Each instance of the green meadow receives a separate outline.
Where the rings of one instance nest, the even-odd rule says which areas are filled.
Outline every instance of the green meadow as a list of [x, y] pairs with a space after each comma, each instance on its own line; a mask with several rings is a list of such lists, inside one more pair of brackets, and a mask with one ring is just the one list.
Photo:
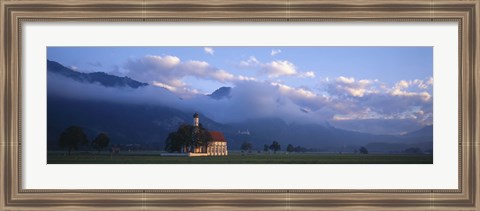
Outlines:
[[96, 152], [73, 152], [70, 156], [61, 150], [56, 152], [48, 152], [47, 159], [47, 164], [433, 164], [433, 155], [429, 154], [428, 155], [418, 154], [413, 155], [403, 154], [344, 154], [322, 153], [288, 153], [283, 152], [271, 153], [251, 153], [231, 152], [228, 156], [220, 157], [172, 157], [160, 156], [161, 152], [157, 151], [129, 152], [121, 152], [118, 154], [112, 154], [105, 152], [98, 153]]

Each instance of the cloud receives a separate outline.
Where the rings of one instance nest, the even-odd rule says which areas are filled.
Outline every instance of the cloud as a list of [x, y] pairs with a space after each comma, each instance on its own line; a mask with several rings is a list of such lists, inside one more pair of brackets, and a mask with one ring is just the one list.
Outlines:
[[158, 86], [163, 87], [182, 95], [188, 94], [188, 91], [195, 90], [187, 84], [182, 81], [187, 76], [194, 77], [199, 79], [216, 81], [221, 83], [225, 83], [240, 80], [255, 80], [254, 78], [243, 76], [237, 76], [225, 70], [217, 68], [204, 61], [191, 60], [189, 61], [181, 61], [181, 59], [175, 56], [162, 56], [149, 55], [142, 57], [129, 59], [122, 68], [126, 70], [125, 76], [126, 75], [136, 80], [149, 83]]
[[274, 56], [281, 53], [282, 51], [279, 49], [273, 49], [271, 52], [271, 56]]
[[237, 75], [237, 79], [240, 81], [257, 81], [257, 79], [253, 77], [251, 77], [239, 75], [238, 77]]
[[371, 93], [378, 91], [372, 86], [373, 82], [372, 80], [365, 80], [367, 79], [360, 80], [356, 80], [352, 77], [347, 77], [341, 76], [337, 78], [336, 78], [334, 82], [332, 83], [328, 83], [327, 86], [327, 91], [331, 94], [341, 97], [362, 97], [366, 94]]
[[262, 65], [256, 58], [257, 57], [251, 56], [246, 60], [242, 61], [239, 64], [240, 67], [245, 68], [253, 68], [258, 67]]
[[277, 88], [280, 93], [288, 98], [297, 105], [304, 109], [308, 109], [310, 111], [317, 111], [328, 103], [328, 98], [324, 96], [319, 95], [309, 90], [302, 88], [295, 88], [284, 84], [273, 82], [272, 81], [271, 85]]
[[64, 98], [68, 98], [86, 100], [104, 101], [111, 102], [129, 104], [160, 105], [166, 105], [170, 106], [178, 103], [180, 99], [174, 94], [166, 89], [154, 86], [146, 86], [135, 89], [130, 87], [105, 87], [97, 83], [83, 83], [64, 76], [48, 72], [47, 77], [47, 96], [59, 96]]
[[277, 87], [265, 82], [250, 81], [248, 80], [238, 82], [232, 89], [232, 97], [228, 99], [218, 100], [213, 100], [209, 97], [202, 94], [197, 94], [193, 95], [189, 98], [180, 98], [168, 89], [178, 89], [178, 87], [170, 87], [170, 85], [156, 82], [154, 86], [148, 86], [135, 89], [128, 87], [104, 87], [99, 84], [82, 83], [53, 73], [49, 73], [47, 78], [48, 82], [47, 92], [49, 97], [54, 96], [73, 99], [103, 101], [127, 104], [150, 105], [165, 106], [187, 112], [200, 112], [216, 121], [225, 123], [229, 122], [242, 121], [251, 118], [276, 118], [280, 113], [289, 120], [295, 118], [298, 114], [302, 113], [295, 104], [282, 94]]
[[352, 77], [348, 78], [348, 77], [341, 76], [337, 78], [336, 81], [340, 83], [347, 84], [353, 84], [355, 81], [356, 80]]
[[270, 78], [275, 78], [283, 76], [293, 76], [298, 74], [297, 69], [295, 65], [289, 61], [285, 60], [277, 60], [265, 63], [258, 61], [255, 57], [251, 56], [247, 60], [239, 62], [239, 66], [243, 68], [247, 68], [256, 69], [258, 70], [258, 74], [263, 75], [265, 75]]
[[298, 77], [303, 78], [315, 78], [316, 75], [315, 74], [313, 71], [307, 71], [309, 72], [305, 72], [298, 74]]
[[208, 63], [203, 61], [188, 61], [178, 65], [180, 66], [176, 69], [178, 76], [184, 77], [187, 76], [193, 76], [202, 79], [207, 79], [222, 82], [230, 81], [235, 79], [234, 75], [224, 70], [216, 68], [212, 66]]
[[[433, 102], [431, 92], [431, 86], [417, 86], [426, 83], [419, 79], [410, 81], [404, 80], [399, 80], [390, 87], [385, 83], [375, 79], [364, 79], [358, 80], [352, 77], [347, 77], [341, 76], [331, 80], [328, 78], [320, 82], [319, 89], [324, 89], [330, 98], [328, 107], [335, 111], [331, 119], [333, 125], [347, 129], [368, 131], [376, 133], [380, 133], [382, 126], [377, 124], [382, 124], [387, 121], [392, 124], [396, 121], [400, 122], [397, 131], [411, 131], [411, 127], [406, 127], [402, 122], [415, 121], [415, 128], [419, 125], [428, 125], [433, 123], [433, 106]], [[384, 133], [395, 133], [394, 130], [385, 126]], [[362, 126], [355, 126], [356, 123]]]
[[412, 81], [410, 81], [402, 80], [396, 83], [395, 85], [389, 92], [392, 96], [417, 97], [425, 101], [427, 101], [431, 99], [431, 95], [426, 91], [419, 91], [421, 92], [415, 91], [409, 91], [406, 89], [412, 86], [410, 85], [415, 85], [420, 89], [426, 89], [430, 87], [431, 86], [427, 84], [422, 81], [424, 80], [416, 79]]
[[395, 84], [395, 89], [402, 90], [400, 89], [405, 89], [409, 87], [409, 83], [407, 81], [403, 80], [400, 81]]
[[78, 71], [78, 67], [73, 65], [72, 65], [70, 66], [69, 67], [69, 68], [75, 71]]
[[178, 87], [183, 87], [186, 86], [182, 83], [181, 85], [174, 86], [159, 82], [155, 81], [153, 81], [152, 84], [154, 86], [161, 87], [173, 92], [179, 92]]
[[288, 61], [284, 60], [276, 60], [278, 61], [273, 61], [269, 63], [267, 63], [263, 65], [263, 69], [268, 76], [269, 77], [278, 77], [288, 75], [293, 75], [297, 74], [296, 68], [294, 64]]
[[204, 47], [205, 54], [206, 53], [212, 55], [214, 55], [214, 49], [210, 47]]

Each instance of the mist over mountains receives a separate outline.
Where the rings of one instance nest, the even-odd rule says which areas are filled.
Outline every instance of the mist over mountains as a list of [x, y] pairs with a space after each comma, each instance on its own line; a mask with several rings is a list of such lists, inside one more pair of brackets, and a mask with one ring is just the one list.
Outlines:
[[[119, 77], [101, 72], [91, 73], [80, 73], [53, 61], [47, 61], [47, 138], [49, 149], [55, 149], [59, 135], [67, 127], [74, 125], [82, 127], [91, 139], [100, 132], [108, 132], [113, 144], [138, 144], [150, 149], [163, 149], [165, 140], [168, 134], [176, 130], [180, 124], [192, 124], [192, 113], [200, 112], [200, 121], [207, 129], [223, 132], [228, 141], [229, 149], [238, 149], [243, 141], [250, 141], [256, 149], [263, 149], [263, 145], [276, 140], [281, 144], [283, 149], [289, 144], [324, 151], [341, 151], [350, 152], [361, 146], [366, 146], [371, 152], [399, 152], [410, 147], [418, 147], [425, 151], [433, 149], [433, 126], [427, 126], [403, 135], [383, 135], [352, 131], [337, 128], [325, 122], [320, 124], [309, 114], [308, 110], [290, 102], [280, 95], [270, 95], [271, 86], [246, 82], [240, 83], [235, 87], [221, 87], [209, 95], [200, 95], [189, 98], [181, 98], [164, 88], [154, 86], [126, 77]], [[256, 93], [255, 97], [250, 93]], [[252, 89], [256, 92], [247, 91]]]

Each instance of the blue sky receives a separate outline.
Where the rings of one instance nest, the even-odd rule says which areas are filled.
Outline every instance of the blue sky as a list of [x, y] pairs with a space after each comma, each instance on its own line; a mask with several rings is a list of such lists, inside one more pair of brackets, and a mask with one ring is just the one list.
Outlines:
[[[418, 127], [432, 124], [433, 72], [433, 47], [214, 47], [201, 47], [47, 47], [47, 58], [81, 72], [106, 72], [114, 75], [125, 76], [157, 86], [166, 88], [180, 96], [187, 98], [210, 93], [223, 86], [248, 88], [257, 86], [266, 89], [272, 87], [289, 102], [314, 115], [318, 121], [326, 121], [336, 126], [347, 129], [377, 133], [402, 133], [413, 129], [407, 125]], [[390, 131], [380, 126], [387, 123], [391, 127], [399, 127], [398, 131]]]

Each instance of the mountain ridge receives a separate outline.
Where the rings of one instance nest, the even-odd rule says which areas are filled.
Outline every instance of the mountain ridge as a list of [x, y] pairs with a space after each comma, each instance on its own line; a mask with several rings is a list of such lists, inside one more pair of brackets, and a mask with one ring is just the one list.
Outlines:
[[210, 94], [206, 95], [214, 99], [219, 100], [225, 98], [230, 98], [231, 96], [231, 87], [221, 87], [219, 88]]
[[47, 60], [47, 71], [50, 72], [62, 75], [64, 76], [80, 82], [95, 83], [99, 83], [106, 87], [124, 87], [137, 88], [149, 85], [146, 83], [140, 82], [130, 78], [126, 76], [124, 77], [115, 76], [104, 72], [94, 72], [90, 73], [78, 72], [66, 67], [59, 63], [51, 60]]

